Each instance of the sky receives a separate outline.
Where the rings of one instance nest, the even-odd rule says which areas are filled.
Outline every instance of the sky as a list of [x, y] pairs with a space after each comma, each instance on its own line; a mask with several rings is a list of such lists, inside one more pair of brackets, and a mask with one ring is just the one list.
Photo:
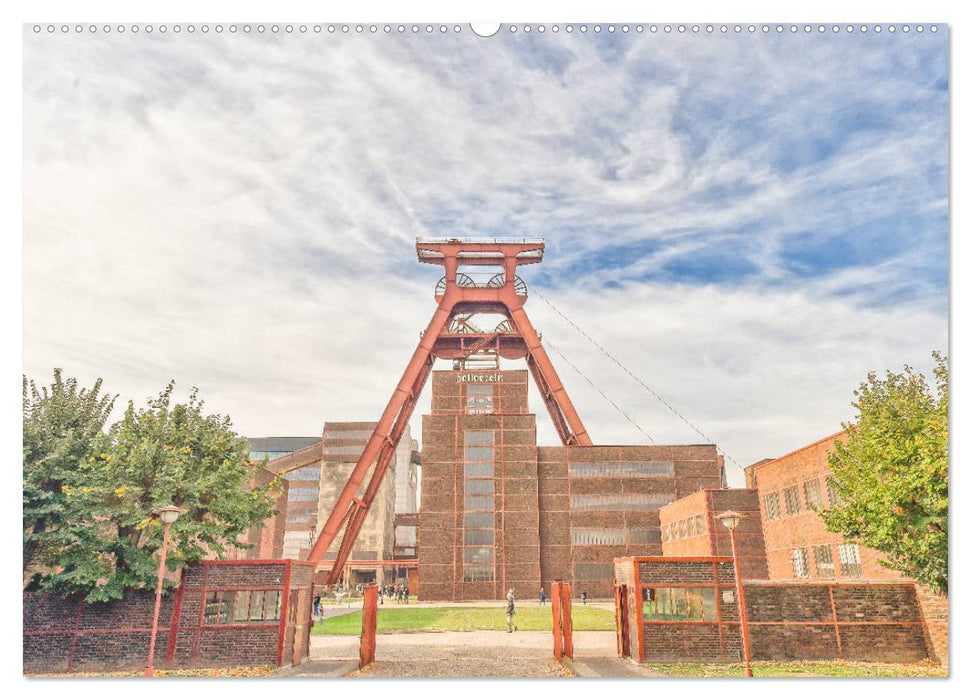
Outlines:
[[[88, 383], [101, 376], [107, 389], [139, 405], [173, 379], [182, 395], [196, 385], [211, 411], [228, 414], [243, 436], [317, 435], [325, 420], [377, 420], [435, 308], [433, 290], [442, 270], [416, 262], [416, 236], [526, 236], [546, 239], [546, 260], [520, 272], [532, 291], [526, 308], [595, 443], [694, 443], [713, 441], [726, 453], [731, 483], [741, 484], [740, 465], [780, 455], [833, 433], [854, 417], [853, 390], [872, 370], [933, 367], [930, 353], [948, 346], [948, 86], [946, 33], [734, 33], [532, 32], [502, 30], [488, 39], [463, 32], [319, 32], [232, 32], [224, 32], [55, 33], [24, 31], [23, 158], [23, 372], [39, 382], [49, 381], [53, 366]], [[546, 298], [708, 437], [703, 437], [601, 354], [542, 298]], [[555, 430], [534, 395], [540, 444], [556, 444]], [[572, 369], [573, 364], [638, 423], [641, 432]], [[416, 436], [429, 405], [427, 390], [411, 423]]]

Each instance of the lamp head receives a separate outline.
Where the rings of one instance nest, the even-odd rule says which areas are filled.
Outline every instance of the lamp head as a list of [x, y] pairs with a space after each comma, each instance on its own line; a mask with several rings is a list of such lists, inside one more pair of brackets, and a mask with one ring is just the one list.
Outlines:
[[159, 509], [156, 511], [159, 515], [162, 522], [169, 525], [175, 522], [178, 518], [180, 514], [187, 512], [186, 510], [173, 505], [169, 505]]
[[733, 510], [729, 510], [716, 515], [716, 518], [721, 522], [723, 526], [733, 531], [738, 525], [742, 517], [744, 517], [742, 514]]

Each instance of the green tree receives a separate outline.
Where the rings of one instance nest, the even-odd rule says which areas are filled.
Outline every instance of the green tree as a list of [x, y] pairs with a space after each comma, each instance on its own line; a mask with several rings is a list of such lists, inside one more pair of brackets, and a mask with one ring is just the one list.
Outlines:
[[91, 602], [121, 598], [129, 588], [154, 587], [157, 574], [157, 555], [162, 543], [163, 527], [153, 513], [171, 503], [186, 510], [172, 527], [167, 569], [177, 570], [206, 557], [223, 557], [231, 547], [243, 546], [237, 538], [275, 513], [272, 494], [278, 483], [256, 485], [257, 466], [249, 463], [246, 442], [233, 431], [229, 417], [203, 414], [204, 405], [194, 388], [186, 404], [172, 403], [173, 383], [139, 410], [130, 401], [122, 419], [92, 443], [92, 447], [76, 465], [76, 478], [63, 485], [64, 511], [57, 524], [57, 545], [51, 568], [39, 580], [39, 589], [67, 594], [81, 593]]
[[98, 379], [91, 388], [79, 388], [76, 378], [63, 379], [61, 369], [55, 367], [53, 384], [39, 388], [23, 376], [23, 572], [25, 581], [32, 576], [39, 577], [41, 571], [56, 566], [61, 544], [60, 524], [66, 515], [66, 489], [80, 488], [77, 465], [90, 455], [93, 443], [103, 434], [103, 429], [113, 408], [115, 397], [101, 393], [102, 380]]
[[884, 565], [914, 578], [919, 582], [946, 594], [948, 587], [948, 359], [935, 351], [936, 393], [932, 391], [923, 375], [906, 365], [902, 374], [888, 371], [882, 380], [873, 372], [854, 394], [857, 398], [853, 405], [858, 411], [856, 424], [844, 424], [848, 437], [829, 457], [834, 488], [840, 501], [820, 514], [829, 529], [843, 534], [847, 539], [878, 550], [885, 555]]

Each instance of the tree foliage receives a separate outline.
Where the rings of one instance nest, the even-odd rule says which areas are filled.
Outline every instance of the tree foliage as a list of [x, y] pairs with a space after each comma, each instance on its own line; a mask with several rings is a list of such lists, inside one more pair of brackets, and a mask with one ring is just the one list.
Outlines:
[[101, 393], [102, 380], [98, 379], [90, 389], [78, 387], [77, 379], [63, 379], [61, 369], [54, 369], [54, 380], [51, 385], [38, 388], [34, 382], [23, 377], [23, 561], [25, 578], [38, 567], [54, 567], [62, 545], [61, 523], [65, 520], [68, 505], [65, 487], [69, 489], [77, 485], [77, 465], [90, 454], [91, 447], [100, 436], [112, 410], [115, 398]]
[[848, 540], [863, 544], [885, 554], [883, 564], [946, 594], [948, 585], [948, 359], [935, 352], [936, 393], [930, 389], [924, 376], [906, 365], [902, 373], [887, 372], [882, 380], [873, 372], [855, 393], [856, 424], [845, 424], [847, 438], [829, 457], [834, 489], [840, 501], [820, 514], [829, 529], [843, 534]]
[[[249, 463], [246, 442], [233, 431], [229, 417], [203, 414], [203, 404], [194, 388], [186, 404], [173, 403], [171, 382], [145, 409], [137, 409], [130, 401], [123, 418], [106, 433], [97, 432], [60, 482], [50, 484], [60, 489], [61, 510], [49, 526], [52, 540], [43, 559], [33, 562], [44, 568], [35, 585], [38, 589], [65, 593], [83, 593], [90, 602], [121, 598], [127, 589], [154, 586], [158, 571], [157, 554], [162, 545], [163, 527], [153, 512], [171, 503], [186, 510], [173, 525], [166, 568], [173, 571], [206, 557], [219, 557], [238, 544], [239, 535], [274, 514], [272, 493], [278, 484], [255, 486], [256, 467]], [[25, 474], [28, 470], [28, 456], [25, 448]], [[25, 407], [25, 436], [29, 423]], [[31, 471], [44, 468], [30, 464]], [[25, 478], [25, 506], [28, 498]]]

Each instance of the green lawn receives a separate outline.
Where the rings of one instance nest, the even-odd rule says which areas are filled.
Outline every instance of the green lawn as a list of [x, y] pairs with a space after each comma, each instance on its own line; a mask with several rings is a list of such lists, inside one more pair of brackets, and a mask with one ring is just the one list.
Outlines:
[[[416, 631], [431, 632], [493, 630], [502, 631], [506, 629], [505, 605], [500, 603], [493, 607], [411, 607], [405, 606], [379, 607], [377, 619], [377, 632], [386, 634]], [[591, 607], [575, 607], [573, 609], [573, 626], [575, 630], [614, 630], [614, 611]], [[552, 615], [550, 606], [517, 607], [516, 624], [519, 631], [552, 631]], [[356, 635], [361, 634], [362, 616], [360, 610], [349, 614], [317, 622], [313, 629], [313, 634]]]
[[[777, 662], [753, 662], [752, 667], [754, 677], [947, 677], [948, 673], [946, 668], [928, 663], [896, 664], [841, 661], [781, 661]], [[667, 676], [684, 677], [711, 677], [744, 676], [743, 664], [669, 663], [649, 663], [648, 667]]]

